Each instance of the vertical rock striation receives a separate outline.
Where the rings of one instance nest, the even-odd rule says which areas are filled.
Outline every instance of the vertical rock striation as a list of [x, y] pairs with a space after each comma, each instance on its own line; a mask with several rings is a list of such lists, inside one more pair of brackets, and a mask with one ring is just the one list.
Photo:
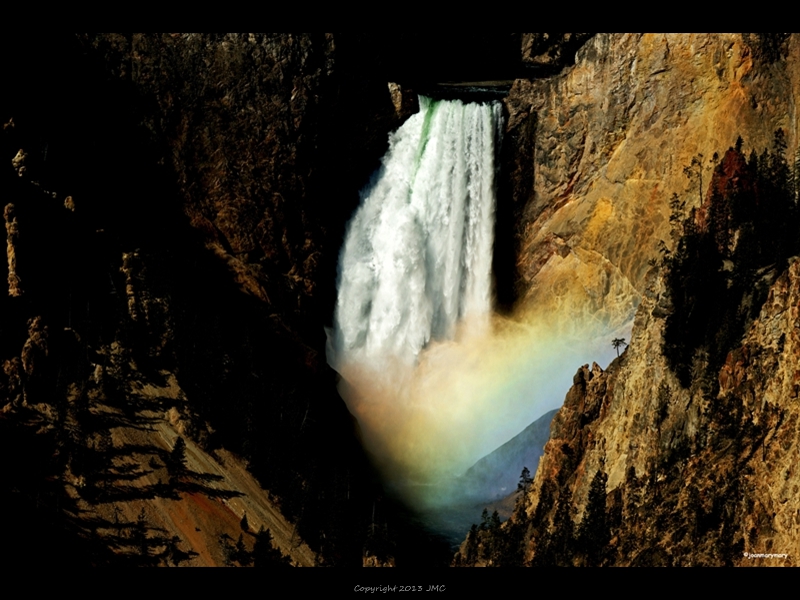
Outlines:
[[[559, 504], [570, 504], [575, 524], [585, 520], [592, 480], [599, 471], [607, 476], [606, 512], [611, 531], [600, 564], [638, 565], [794, 565], [800, 552], [797, 517], [800, 512], [797, 492], [800, 480], [795, 464], [800, 444], [798, 386], [800, 379], [800, 339], [797, 334], [800, 293], [800, 259], [793, 259], [788, 270], [771, 287], [768, 299], [739, 347], [733, 350], [718, 375], [719, 392], [711, 396], [702, 380], [695, 381], [690, 389], [683, 389], [660, 355], [662, 319], [653, 315], [660, 293], [646, 294], [640, 306], [631, 347], [604, 371], [596, 365], [579, 369], [572, 387], [551, 426], [551, 432], [532, 489], [505, 528], [506, 533], [521, 525], [532, 525], [520, 548], [526, 561], [542, 562], [552, 538]], [[584, 564], [586, 549], [576, 540], [570, 557], [559, 564]], [[760, 554], [787, 555], [757, 558]]]
[[[667, 282], [670, 252], [678, 250], [681, 220], [694, 232], [708, 232], [711, 250], [732, 258], [743, 235], [731, 225], [733, 217], [715, 205], [723, 198], [759, 198], [752, 188], [753, 167], [775, 169], [765, 149], [777, 147], [792, 163], [798, 144], [796, 101], [800, 85], [800, 42], [795, 35], [596, 35], [579, 53], [576, 66], [558, 77], [538, 82], [518, 81], [508, 99], [511, 131], [534, 127], [531, 196], [518, 199], [518, 293], [522, 298], [550, 310], [565, 310], [579, 321], [582, 309], [610, 322], [635, 316], [630, 347], [606, 369], [581, 367], [556, 417], [533, 484], [499, 534], [470, 536], [457, 557], [483, 556], [479, 564], [658, 565], [795, 565], [799, 554], [800, 481], [795, 466], [800, 440], [798, 317], [800, 258], [791, 258], [782, 274], [771, 264], [755, 272], [755, 284], [769, 290], [760, 308], [751, 289], [742, 297], [739, 314], [756, 311], [718, 366], [701, 347], [685, 368], [689, 383], [680, 380], [663, 354], [665, 324], [674, 310]], [[759, 216], [762, 223], [794, 222], [791, 214]], [[726, 260], [718, 267], [726, 273], [740, 268]], [[740, 135], [751, 158], [744, 164]], [[756, 202], [755, 210], [767, 211], [772, 204]]]
[[[659, 257], [658, 245], [663, 240], [671, 249], [669, 200], [675, 192], [698, 206], [703, 198], [699, 186], [709, 181], [712, 155], [734, 145], [739, 134], [748, 142], [745, 152], [767, 148], [777, 127], [786, 130], [789, 151], [798, 146], [796, 92], [800, 78], [800, 45], [796, 36], [772, 46], [753, 36], [710, 34], [597, 34], [578, 50], [576, 64], [555, 77], [539, 80], [517, 79], [506, 101], [509, 114], [507, 140], [515, 146], [516, 166], [514, 175], [530, 193], [509, 195], [516, 218], [516, 297], [551, 314], [564, 314], [564, 329], [579, 328], [592, 321], [602, 321], [612, 329], [631, 320], [645, 286], [650, 261]], [[695, 159], [699, 161], [692, 181], [683, 171]]]

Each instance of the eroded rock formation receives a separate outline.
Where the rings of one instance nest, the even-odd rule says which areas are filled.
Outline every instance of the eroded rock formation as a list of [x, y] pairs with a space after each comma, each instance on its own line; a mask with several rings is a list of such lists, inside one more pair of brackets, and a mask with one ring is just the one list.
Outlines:
[[[531, 128], [532, 198], [519, 204], [519, 290], [522, 297], [560, 309], [587, 306], [581, 297], [595, 298], [609, 320], [636, 313], [630, 347], [604, 371], [597, 365], [581, 367], [551, 427], [551, 435], [530, 492], [518, 500], [514, 516], [498, 530], [474, 531], [462, 545], [455, 564], [512, 565], [795, 565], [798, 554], [798, 480], [793, 464], [799, 442], [798, 415], [797, 291], [800, 268], [798, 258], [774, 258], [741, 270], [748, 257], [770, 254], [786, 223], [796, 224], [791, 199], [776, 217], [767, 182], [755, 184], [755, 170], [781, 174], [793, 160], [798, 141], [795, 125], [800, 53], [797, 37], [744, 35], [596, 36], [579, 53], [576, 66], [559, 77], [537, 83], [518, 82], [508, 99], [512, 129]], [[665, 348], [677, 340], [664, 335], [678, 299], [694, 307], [694, 290], [682, 290], [692, 264], [678, 277], [673, 270], [686, 257], [682, 235], [703, 240], [730, 298], [718, 297], [718, 312], [734, 301], [733, 317], [679, 361], [665, 359]], [[739, 245], [760, 226], [765, 240], [744, 254]], [[783, 247], [796, 249], [796, 229]], [[735, 322], [745, 326], [731, 342]], [[753, 287], [743, 292], [741, 280]]]
[[[797, 553], [796, 444], [798, 262], [764, 280], [771, 292], [757, 319], [715, 374], [683, 387], [663, 356], [663, 327], [672, 308], [658, 264], [677, 244], [670, 203], [674, 193], [685, 200], [685, 213], [702, 205], [713, 172], [712, 157], [745, 139], [744, 154], [769, 147], [778, 128], [785, 130], [788, 158], [795, 156], [800, 45], [796, 37], [748, 35], [473, 34], [451, 44], [441, 72], [387, 76], [407, 52], [380, 53], [383, 42], [371, 34], [82, 34], [45, 41], [4, 64], [9, 82], [20, 90], [0, 100], [6, 171], [1, 177], [6, 226], [9, 294], [0, 297], [4, 442], [11, 453], [16, 439], [38, 451], [37, 469], [13, 471], [1, 493], [16, 507], [34, 506], [26, 498], [47, 498], [46, 509], [29, 509], [30, 522], [54, 513], [68, 485], [70, 504], [107, 499], [134, 463], [91, 463], [111, 448], [135, 447], [137, 419], [157, 419], [166, 437], [147, 438], [154, 466], [142, 467], [140, 486], [161, 498], [139, 521], [141, 504], [126, 505], [117, 524], [141, 534], [148, 520], [180, 539], [162, 539], [165, 562], [195, 546], [207, 565], [226, 561], [219, 543], [179, 529], [185, 505], [168, 496], [206, 487], [166, 468], [178, 434], [192, 436], [193, 468], [213, 479], [206, 452], [223, 446], [239, 452], [290, 521], [276, 535], [285, 547], [303, 537], [302, 564], [362, 564], [368, 523], [374, 532], [375, 487], [324, 359], [324, 333], [333, 305], [339, 243], [359, 193], [385, 149], [387, 134], [414, 110], [410, 81], [435, 82], [444, 72], [470, 73], [470, 55], [509, 57], [499, 77], [516, 79], [506, 102], [508, 115], [495, 264], [502, 302], [558, 313], [564, 332], [596, 320], [612, 330], [636, 319], [630, 349], [607, 369], [581, 368], [557, 418], [535, 482], [505, 531], [516, 536], [515, 524], [530, 525], [533, 537], [519, 534], [519, 563], [558, 554], [550, 524], [597, 521], [594, 534], [584, 526], [581, 540], [603, 540], [603, 551], [575, 555], [578, 564], [748, 564], [743, 552]], [[113, 564], [106, 542], [83, 530], [75, 538], [104, 547], [76, 555], [96, 564]], [[243, 511], [256, 511], [243, 501], [212, 535], [231, 535]], [[113, 413], [130, 419], [125, 435], [98, 416]], [[21, 406], [32, 388], [41, 411]], [[704, 374], [709, 361], [700, 353], [692, 367]], [[242, 470], [242, 463], [225, 459], [225, 469]], [[399, 35], [397, 43], [417, 43], [419, 38]], [[114, 512], [97, 513], [113, 525]], [[91, 481], [92, 468], [108, 477]], [[384, 555], [369, 562], [393, 563]]]
[[[637, 34], [615, 35], [597, 34], [579, 50], [575, 66], [554, 77], [535, 81], [517, 79], [506, 101], [509, 117], [507, 138], [515, 147], [514, 177], [519, 186], [508, 197], [515, 212], [518, 298], [547, 312], [567, 315], [565, 328], [599, 319], [612, 325], [631, 320], [644, 289], [650, 261], [659, 257], [659, 241], [671, 248], [669, 200], [675, 192], [698, 207], [712, 172], [712, 155], [734, 145], [738, 135], [749, 142], [744, 152], [769, 148], [774, 130], [784, 128], [790, 152], [797, 146], [795, 96], [798, 88], [800, 48], [796, 37], [771, 45], [754, 36], [707, 34]], [[690, 177], [684, 171], [698, 161]]]
[[[683, 389], [660, 355], [663, 319], [652, 315], [660, 293], [647, 294], [642, 301], [631, 347], [604, 372], [596, 365], [579, 369], [572, 387], [551, 426], [551, 435], [530, 493], [518, 503], [515, 515], [503, 526], [506, 537], [519, 528], [525, 531], [517, 560], [537, 564], [692, 565], [794, 565], [798, 551], [797, 470], [793, 467], [800, 442], [797, 398], [800, 375], [797, 304], [800, 299], [800, 261], [793, 259], [789, 268], [774, 284], [759, 316], [718, 374], [718, 393], [710, 395], [711, 383], [698, 377], [690, 389]], [[590, 548], [578, 538], [579, 525], [588, 519], [592, 483], [599, 472], [607, 478], [603, 492], [607, 534], [593, 562], [589, 554]], [[570, 543], [558, 547], [558, 512], [566, 506], [575, 527]], [[786, 555], [781, 557], [755, 558], [761, 554]], [[495, 561], [510, 561], [510, 554]]]
[[17, 262], [16, 251], [19, 234], [19, 225], [14, 210], [14, 205], [10, 203], [4, 208], [4, 215], [6, 224], [7, 240], [8, 287], [8, 294], [11, 296], [20, 296], [22, 292], [20, 285], [20, 280], [17, 274]]

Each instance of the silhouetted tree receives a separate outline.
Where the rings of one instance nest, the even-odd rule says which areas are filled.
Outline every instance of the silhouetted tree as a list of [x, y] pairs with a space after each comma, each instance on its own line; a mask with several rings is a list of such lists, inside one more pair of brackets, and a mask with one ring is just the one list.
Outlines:
[[282, 568], [291, 566], [291, 562], [288, 556], [283, 555], [281, 551], [275, 547], [270, 529], [265, 530], [262, 526], [257, 535], [252, 554], [254, 567], [261, 568]]
[[494, 510], [490, 518], [489, 525], [489, 531], [494, 533], [500, 530], [501, 522], [498, 511]]
[[178, 435], [174, 446], [169, 456], [169, 460], [167, 462], [167, 467], [171, 474], [176, 475], [182, 474], [186, 469], [186, 455], [185, 457], [186, 445], [184, 439]]
[[602, 470], [598, 470], [591, 483], [588, 499], [583, 519], [578, 529], [578, 546], [586, 558], [587, 566], [598, 566], [602, 564], [604, 550], [610, 540], [610, 529], [607, 516], [606, 505], [606, 488], [607, 476]]
[[133, 541], [139, 556], [142, 562], [145, 563], [149, 560], [149, 546], [147, 534], [147, 519], [144, 507], [143, 506], [137, 518], [136, 524], [133, 530]]
[[197, 555], [197, 553], [192, 551], [188, 552], [185, 552], [180, 549], [178, 545], [180, 538], [174, 535], [167, 545], [166, 555], [173, 566], [180, 566], [180, 563], [190, 560], [192, 557]]
[[526, 495], [534, 478], [530, 477], [530, 471], [527, 467], [523, 467], [517, 489], [517, 492], [522, 492]]
[[243, 538], [243, 534], [240, 534], [234, 549], [234, 559], [242, 566], [249, 566], [252, 562], [252, 558], [251, 554], [247, 549]]
[[612, 341], [612, 346], [616, 351], [619, 358], [620, 348], [624, 346], [628, 346], [624, 338], [614, 338]]
[[481, 519], [481, 523], [479, 529], [481, 531], [487, 531], [489, 528], [489, 516], [488, 509], [484, 508], [482, 512]]

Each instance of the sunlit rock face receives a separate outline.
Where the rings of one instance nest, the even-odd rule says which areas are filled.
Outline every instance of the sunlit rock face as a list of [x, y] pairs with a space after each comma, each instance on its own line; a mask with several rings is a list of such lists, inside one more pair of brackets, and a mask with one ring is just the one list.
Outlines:
[[[697, 207], [694, 223], [703, 228], [713, 188], [741, 170], [742, 158], [730, 148], [742, 136], [745, 155], [772, 147], [775, 130], [784, 129], [787, 159], [797, 157], [797, 97], [800, 86], [800, 41], [796, 36], [767, 39], [744, 35], [599, 35], [582, 48], [575, 68], [550, 81], [518, 82], [509, 99], [509, 138], [515, 129], [530, 127], [533, 171], [529, 203], [515, 199], [521, 220], [518, 291], [530, 306], [564, 308], [580, 322], [587, 299], [599, 298], [600, 314], [613, 323], [635, 313], [629, 349], [608, 367], [579, 367], [562, 408], [553, 419], [550, 437], [529, 494], [503, 532], [510, 540], [515, 526], [530, 527], [521, 548], [529, 564], [546, 553], [559, 504], [569, 505], [576, 527], [588, 514], [592, 484], [599, 472], [606, 475], [604, 504], [610, 532], [600, 564], [649, 565], [793, 565], [798, 553], [798, 477], [792, 462], [798, 448], [798, 261], [792, 257], [786, 270], [769, 283], [768, 298], [718, 370], [708, 370], [700, 352], [692, 363], [692, 385], [683, 387], [663, 355], [665, 318], [671, 313], [659, 243], [674, 251], [678, 237], [670, 218], [672, 194], [687, 202], [681, 220]], [[603, 257], [614, 269], [600, 268], [581, 256]], [[586, 565], [587, 558], [574, 556], [556, 562]]]
[[[519, 220], [517, 232], [518, 295], [535, 310], [557, 315], [564, 333], [579, 331], [598, 323], [611, 332], [630, 322], [643, 291], [650, 260], [660, 258], [659, 241], [671, 248], [669, 200], [675, 192], [688, 201], [686, 210], [701, 203], [701, 188], [710, 180], [714, 152], [723, 153], [741, 135], [748, 145], [759, 152], [770, 144], [775, 128], [785, 128], [790, 149], [796, 145], [794, 92], [798, 79], [797, 63], [781, 57], [797, 50], [793, 40], [770, 51], [758, 38], [715, 34], [596, 35], [579, 50], [576, 65], [555, 77], [540, 81], [517, 80], [506, 102], [509, 113], [507, 138], [528, 154], [532, 166], [530, 195], [512, 197]], [[701, 161], [689, 176], [683, 171], [696, 157]]]
[[600, 470], [607, 475], [607, 513], [613, 537], [607, 546], [605, 564], [632, 565], [796, 565], [800, 550], [797, 517], [798, 506], [796, 456], [800, 442], [798, 434], [800, 353], [797, 306], [800, 301], [800, 263], [796, 258], [772, 286], [761, 313], [717, 375], [720, 393], [710, 398], [699, 382], [683, 390], [661, 355], [663, 320], [654, 309], [664, 291], [656, 281], [641, 303], [630, 349], [605, 371], [597, 366], [580, 368], [563, 406], [551, 424], [551, 435], [528, 498], [513, 521], [526, 524], [533, 519], [535, 532], [527, 536], [522, 548], [528, 561], [545, 551], [545, 531], [556, 510], [556, 498], [574, 505], [576, 524], [585, 517], [593, 478]]

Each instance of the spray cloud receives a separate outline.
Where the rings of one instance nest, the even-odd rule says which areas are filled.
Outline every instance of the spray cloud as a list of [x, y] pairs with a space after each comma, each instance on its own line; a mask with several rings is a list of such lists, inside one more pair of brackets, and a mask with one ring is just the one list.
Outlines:
[[[598, 322], [595, 315], [576, 319], [574, 314], [551, 315], [535, 308], [511, 320], [491, 314], [491, 268], [494, 224], [496, 159], [503, 122], [500, 103], [469, 104], [420, 98], [420, 110], [391, 136], [389, 149], [370, 185], [362, 193], [361, 205], [351, 221], [340, 258], [339, 293], [327, 357], [342, 377], [339, 391], [360, 423], [366, 446], [390, 482], [412, 482], [423, 490], [433, 490], [432, 483], [461, 473], [476, 460], [515, 435], [539, 415], [560, 404], [578, 365], [592, 358], [611, 358], [607, 323]], [[431, 502], [437, 494], [423, 491], [414, 502]]]

